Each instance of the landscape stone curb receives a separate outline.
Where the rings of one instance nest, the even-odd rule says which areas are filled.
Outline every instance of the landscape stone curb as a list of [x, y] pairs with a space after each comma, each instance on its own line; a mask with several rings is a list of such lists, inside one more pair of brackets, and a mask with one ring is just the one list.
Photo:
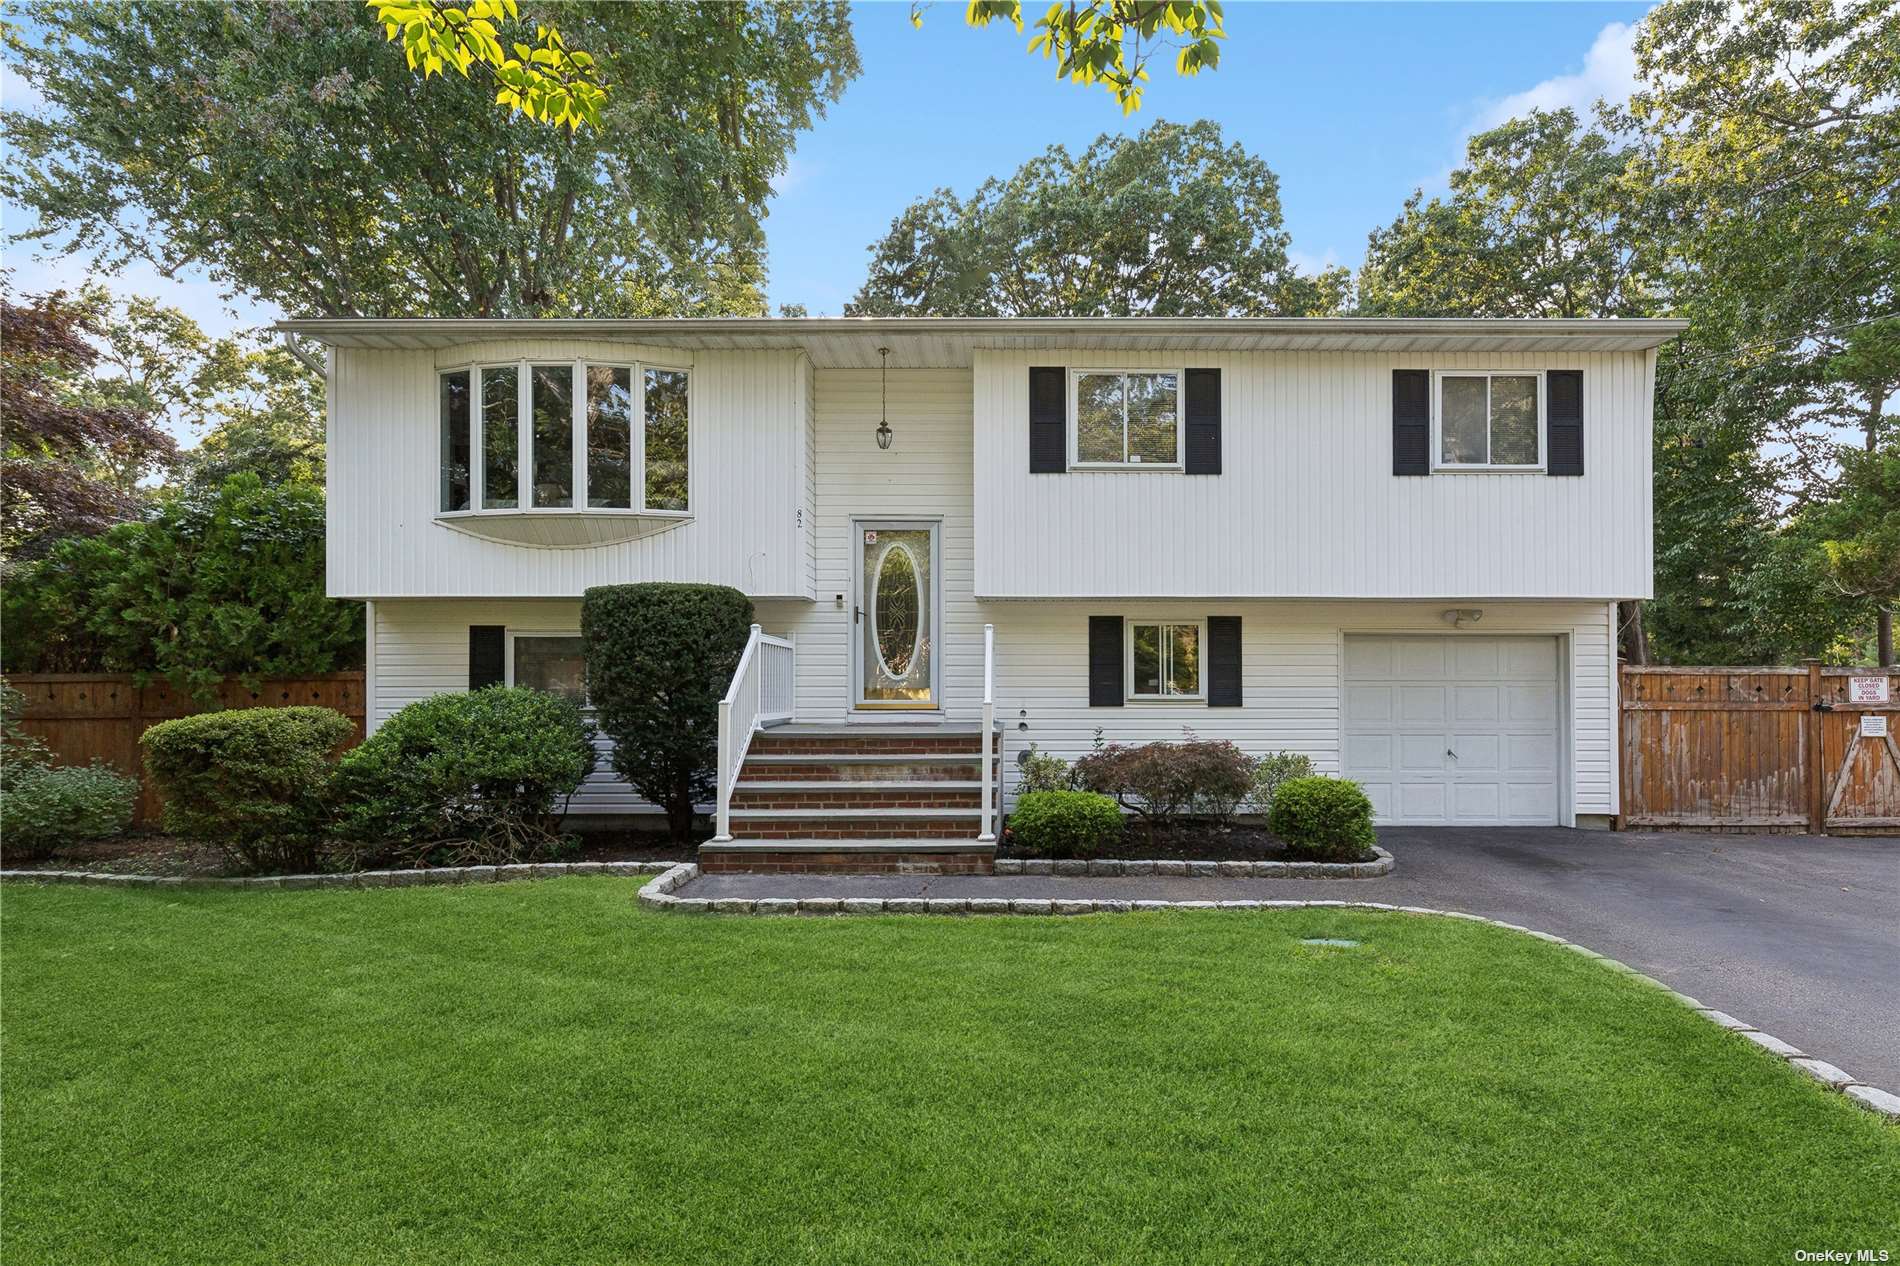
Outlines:
[[0, 870], [0, 882], [73, 883], [103, 887], [190, 889], [301, 889], [409, 886], [419, 884], [448, 884], [557, 877], [572, 874], [643, 876], [662, 874], [677, 867], [673, 862], [598, 862], [492, 865], [274, 876], [228, 877], [159, 876], [75, 871]]
[[996, 858], [993, 873], [999, 876], [1122, 877], [1183, 877], [1237, 879], [1282, 878], [1318, 878], [1371, 879], [1391, 874], [1396, 866], [1394, 856], [1382, 846], [1374, 846], [1375, 859], [1369, 862], [1338, 863], [1259, 861], [1068, 859]]
[[[1191, 910], [1250, 912], [1283, 909], [1342, 909], [1465, 920], [1528, 936], [1578, 954], [1632, 982], [1652, 988], [1784, 1062], [1821, 1085], [1894, 1122], [1900, 1122], [1900, 1095], [1858, 1081], [1849, 1073], [1724, 1012], [1713, 1009], [1626, 964], [1553, 934], [1502, 920], [1457, 911], [1365, 901], [1287, 899], [1207, 901], [1045, 898], [724, 898], [711, 901], [674, 896], [674, 891], [700, 876], [697, 865], [685, 862], [666, 869], [638, 891], [641, 906], [678, 913], [722, 913], [879, 914], [1063, 916]], [[1008, 858], [997, 862], [998, 874], [1041, 875], [1086, 873], [1055, 869], [1063, 864], [1028, 860], [1017, 861], [1021, 869], [1003, 870]], [[1193, 863], [1156, 861], [1120, 864], [1154, 866], [1153, 874], [1184, 874]], [[1217, 876], [1216, 863], [1198, 863]]]

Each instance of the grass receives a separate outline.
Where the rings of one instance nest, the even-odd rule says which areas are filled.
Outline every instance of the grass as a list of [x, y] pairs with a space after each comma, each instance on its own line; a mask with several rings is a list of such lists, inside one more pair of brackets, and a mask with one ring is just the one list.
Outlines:
[[[455, 888], [172, 894], [9, 884], [0, 903], [4, 1236], [7, 1262], [1452, 1262], [1789, 1261], [1797, 1248], [1900, 1247], [1900, 1132], [1641, 985], [1546, 943], [1466, 922], [1326, 910], [1045, 919], [758, 919], [648, 915], [627, 880], [577, 879]], [[1359, 949], [1302, 947], [1303, 937], [1357, 938]]]

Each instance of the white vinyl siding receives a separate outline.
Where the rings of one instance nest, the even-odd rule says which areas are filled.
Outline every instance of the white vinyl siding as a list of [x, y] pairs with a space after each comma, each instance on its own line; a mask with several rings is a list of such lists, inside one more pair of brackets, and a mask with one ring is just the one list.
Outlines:
[[[976, 590], [992, 598], [1216, 597], [1634, 599], [1651, 594], [1651, 355], [1642, 352], [1532, 353], [1209, 352], [1193, 354], [1188, 364], [1222, 371], [1221, 476], [1133, 479], [1124, 471], [1071, 471], [1060, 478], [1028, 474], [1028, 369], [1033, 366], [1100, 364], [1100, 350], [978, 351], [974, 370]], [[1392, 475], [1393, 369], [1509, 371], [1583, 370], [1585, 475], [1552, 479], [1537, 471], [1400, 478]]]

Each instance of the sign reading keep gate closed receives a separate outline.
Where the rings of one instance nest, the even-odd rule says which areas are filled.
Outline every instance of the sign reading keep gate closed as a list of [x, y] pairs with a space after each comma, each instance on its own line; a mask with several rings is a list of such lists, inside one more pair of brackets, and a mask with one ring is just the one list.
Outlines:
[[1884, 704], [1890, 702], [1889, 679], [1885, 674], [1877, 676], [1854, 676], [1849, 678], [1848, 699], [1849, 704]]

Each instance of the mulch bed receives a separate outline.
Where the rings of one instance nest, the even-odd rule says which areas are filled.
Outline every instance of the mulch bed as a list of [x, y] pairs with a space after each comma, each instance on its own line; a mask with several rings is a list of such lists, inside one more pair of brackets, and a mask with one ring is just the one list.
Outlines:
[[[90, 842], [59, 851], [46, 859], [19, 862], [0, 851], [0, 866], [6, 869], [72, 871], [206, 878], [242, 875], [247, 872], [233, 866], [221, 851], [207, 844], [157, 832], [134, 832], [117, 838]], [[639, 861], [692, 861], [695, 856], [695, 845], [678, 845], [651, 833], [622, 830], [575, 834], [578, 847], [557, 857], [530, 859], [571, 862]]]
[[[1174, 828], [1149, 831], [1140, 824], [1131, 824], [1117, 844], [1090, 855], [1106, 859], [1135, 860], [1292, 861], [1284, 845], [1266, 829], [1241, 824], [1225, 829], [1209, 823], [1188, 823]], [[1019, 847], [1007, 834], [996, 855], [1011, 858], [1037, 858], [1045, 855]], [[1373, 860], [1370, 853], [1360, 860]]]

